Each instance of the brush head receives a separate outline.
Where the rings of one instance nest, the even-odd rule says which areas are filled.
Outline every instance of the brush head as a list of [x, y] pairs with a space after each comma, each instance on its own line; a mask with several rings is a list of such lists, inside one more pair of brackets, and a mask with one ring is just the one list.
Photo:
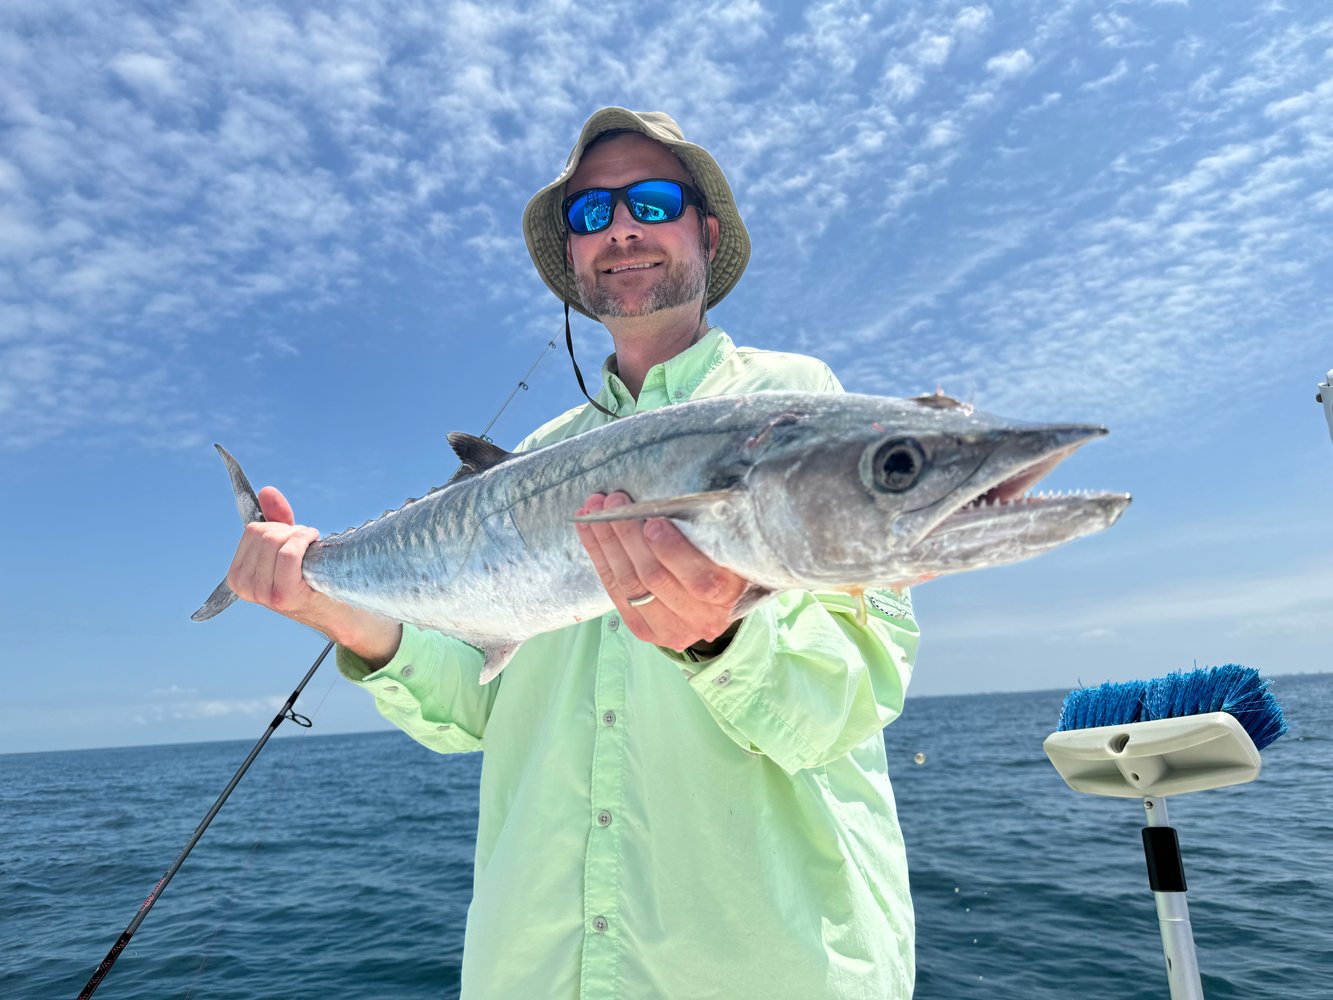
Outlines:
[[1057, 731], [1067, 731], [1163, 719], [1179, 718], [1216, 712], [1226, 712], [1238, 721], [1257, 748], [1261, 750], [1288, 731], [1281, 707], [1269, 690], [1269, 681], [1261, 679], [1257, 670], [1233, 664], [1174, 673], [1162, 678], [1114, 683], [1072, 691], [1065, 699]]

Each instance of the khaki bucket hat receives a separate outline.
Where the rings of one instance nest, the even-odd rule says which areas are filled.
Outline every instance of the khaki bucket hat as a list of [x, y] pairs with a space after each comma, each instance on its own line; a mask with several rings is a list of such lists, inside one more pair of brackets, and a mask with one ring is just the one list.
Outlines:
[[587, 120], [561, 174], [530, 199], [523, 214], [523, 228], [527, 247], [540, 276], [553, 293], [585, 316], [572, 271], [566, 269], [564, 255], [566, 227], [562, 214], [565, 183], [577, 168], [585, 150], [594, 139], [607, 132], [625, 130], [640, 133], [664, 145], [681, 160], [705, 200], [707, 211], [719, 219], [719, 243], [710, 271], [705, 305], [712, 307], [732, 290], [746, 267], [750, 254], [750, 238], [737, 210], [733, 194], [719, 165], [705, 149], [686, 140], [674, 119], [661, 112], [634, 112], [617, 106], [600, 109]]

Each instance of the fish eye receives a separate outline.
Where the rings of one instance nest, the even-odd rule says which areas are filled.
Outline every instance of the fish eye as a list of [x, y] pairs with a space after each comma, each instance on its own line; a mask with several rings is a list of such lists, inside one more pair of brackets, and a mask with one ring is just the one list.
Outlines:
[[874, 487], [881, 492], [894, 493], [902, 492], [912, 487], [919, 478], [926, 465], [925, 454], [918, 442], [911, 438], [897, 438], [885, 442], [878, 446], [871, 460]]

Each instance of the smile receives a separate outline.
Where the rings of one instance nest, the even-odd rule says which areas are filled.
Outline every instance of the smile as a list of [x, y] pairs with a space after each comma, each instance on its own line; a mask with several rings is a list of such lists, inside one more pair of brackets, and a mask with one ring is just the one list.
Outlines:
[[617, 274], [629, 271], [653, 268], [660, 265], [653, 263], [639, 263], [620, 265], [604, 270], [603, 273], [610, 274]]

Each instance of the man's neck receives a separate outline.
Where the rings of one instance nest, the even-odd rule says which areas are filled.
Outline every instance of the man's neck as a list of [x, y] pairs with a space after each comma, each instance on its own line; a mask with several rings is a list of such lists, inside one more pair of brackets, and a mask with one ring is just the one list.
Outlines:
[[645, 316], [602, 320], [614, 341], [617, 374], [631, 394], [637, 399], [648, 371], [655, 365], [663, 363], [680, 354], [702, 338], [710, 328], [705, 317], [701, 316], [698, 302]]

